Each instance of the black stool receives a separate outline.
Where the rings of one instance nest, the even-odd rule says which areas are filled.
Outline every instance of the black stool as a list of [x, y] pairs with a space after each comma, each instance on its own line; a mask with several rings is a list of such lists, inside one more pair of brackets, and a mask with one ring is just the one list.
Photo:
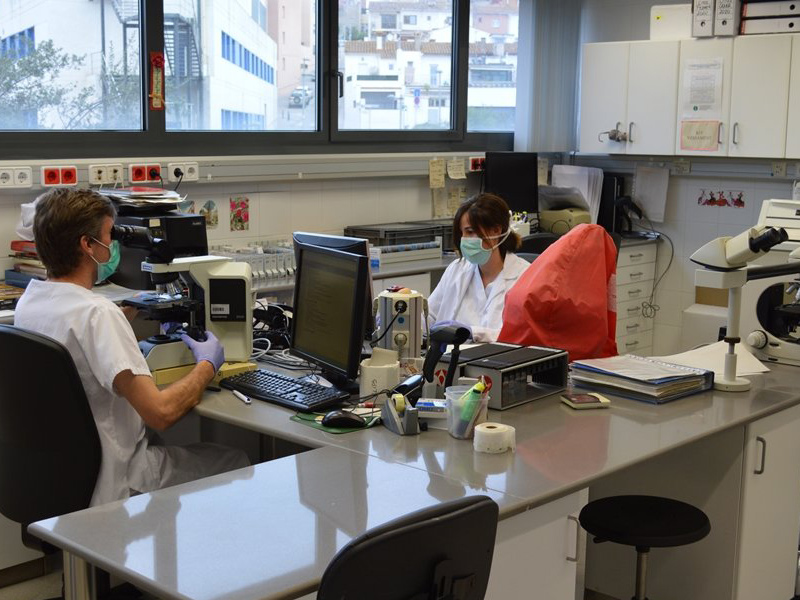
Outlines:
[[632, 600], [646, 600], [646, 579], [647, 555], [651, 547], [668, 547], [685, 545], [696, 542], [708, 535], [711, 528], [709, 520], [703, 511], [687, 503], [663, 497], [628, 495], [602, 498], [588, 503], [580, 512], [579, 519], [581, 526], [599, 542], [608, 541], [637, 547], [636, 592]]

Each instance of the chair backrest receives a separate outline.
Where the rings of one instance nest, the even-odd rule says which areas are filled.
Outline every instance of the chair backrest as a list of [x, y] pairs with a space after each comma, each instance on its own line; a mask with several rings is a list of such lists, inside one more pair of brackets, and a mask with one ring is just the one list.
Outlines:
[[525, 252], [519, 253], [519, 251], [516, 255], [530, 263], [531, 263], [540, 255], [537, 253], [529, 253]]
[[498, 517], [498, 505], [487, 496], [471, 496], [414, 512], [368, 531], [352, 540], [337, 553], [323, 575], [317, 596], [317, 600], [427, 600], [431, 599], [464, 600], [482, 600], [485, 596], [492, 561]]
[[71, 356], [64, 346], [49, 337], [8, 325], [0, 325], [0, 513], [24, 526], [32, 522], [89, 507], [100, 465], [101, 447], [95, 423], [78, 373]]

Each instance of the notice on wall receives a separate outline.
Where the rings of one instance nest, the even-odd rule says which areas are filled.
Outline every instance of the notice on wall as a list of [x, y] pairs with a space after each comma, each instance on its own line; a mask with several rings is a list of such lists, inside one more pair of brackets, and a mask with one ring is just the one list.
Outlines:
[[684, 61], [683, 94], [684, 102], [681, 108], [684, 119], [697, 119], [720, 118], [722, 114], [723, 58], [713, 58], [711, 59], [692, 59]]
[[466, 179], [465, 164], [465, 160], [459, 157], [455, 157], [447, 162], [447, 174], [450, 179]]
[[681, 122], [680, 145], [682, 150], [715, 152], [719, 149], [719, 131], [722, 124], [718, 121], [699, 121], [685, 120]]
[[449, 215], [454, 215], [460, 206], [466, 199], [467, 190], [465, 186], [452, 186], [448, 191], [448, 198], [447, 203]]
[[434, 159], [429, 160], [429, 187], [433, 189], [445, 188], [445, 159]]

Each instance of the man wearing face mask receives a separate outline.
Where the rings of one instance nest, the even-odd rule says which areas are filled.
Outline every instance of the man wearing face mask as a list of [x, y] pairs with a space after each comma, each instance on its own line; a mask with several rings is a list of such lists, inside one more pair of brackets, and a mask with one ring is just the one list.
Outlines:
[[530, 263], [512, 253], [520, 245], [520, 237], [510, 229], [510, 211], [504, 200], [495, 194], [484, 193], [461, 204], [454, 217], [453, 228], [454, 245], [461, 259], [450, 264], [429, 299], [429, 322], [434, 325], [455, 324], [466, 326], [471, 330], [473, 340], [483, 342], [495, 342], [501, 328], [505, 296]]
[[194, 444], [186, 446], [165, 446], [146, 426], [159, 430], [167, 429], [195, 406], [224, 360], [224, 351], [217, 339], [209, 332], [205, 342], [186, 339], [198, 363], [190, 373], [166, 388], [157, 389], [126, 316], [120, 308], [108, 300], [92, 292], [93, 285], [111, 275], [119, 264], [119, 245], [110, 238], [116, 210], [108, 198], [90, 190], [54, 189], [37, 199], [33, 228], [37, 250], [48, 271], [47, 281], [32, 280], [18, 303], [15, 313], [15, 326], [49, 336], [65, 346], [74, 360], [97, 426], [102, 451], [101, 464], [91, 504], [96, 505], [248, 465], [248, 458], [241, 451], [214, 444]]

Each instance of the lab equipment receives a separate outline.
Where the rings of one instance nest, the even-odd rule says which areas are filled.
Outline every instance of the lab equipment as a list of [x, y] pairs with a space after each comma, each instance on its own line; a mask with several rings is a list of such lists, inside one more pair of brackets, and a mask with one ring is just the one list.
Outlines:
[[379, 315], [380, 328], [376, 331], [374, 336], [377, 340], [376, 346], [397, 352], [399, 361], [404, 364], [408, 359], [419, 357], [421, 353], [423, 322], [423, 314], [427, 321], [428, 308], [426, 299], [419, 292], [405, 288], [397, 290], [384, 290], [374, 299], [372, 309], [373, 315]]
[[571, 207], [555, 210], [548, 210], [540, 211], [539, 216], [539, 226], [540, 230], [560, 235], [564, 234], [573, 229], [578, 225], [590, 223], [590, 216], [588, 210]]
[[496, 194], [502, 198], [513, 212], [533, 213], [538, 212], [538, 157], [536, 153], [528, 152], [486, 152], [484, 164], [484, 192]]
[[367, 256], [320, 246], [305, 242], [296, 233], [294, 237], [297, 272], [294, 290], [293, 314], [290, 343], [290, 352], [309, 361], [322, 371], [322, 375], [338, 387], [354, 392], [358, 391], [357, 379], [367, 320], [365, 314], [370, 314], [368, 288], [370, 275]]
[[350, 395], [333, 387], [327, 387], [317, 383], [261, 369], [257, 369], [222, 379], [219, 384], [224, 388], [239, 392], [249, 397], [286, 407], [301, 412], [315, 412], [327, 410], [338, 405]]
[[[739, 332], [742, 288], [747, 281], [795, 273], [800, 273], [800, 262], [793, 264], [747, 268], [748, 263], [763, 255], [773, 247], [789, 239], [785, 229], [764, 225], [757, 225], [734, 237], [724, 236], [710, 241], [692, 254], [690, 259], [704, 268], [696, 270], [695, 284], [699, 286], [728, 290], [728, 308], [727, 329], [724, 341], [729, 345], [725, 358], [723, 377], [714, 379], [714, 388], [726, 391], [747, 391], [750, 387], [750, 383], [747, 379], [736, 377], [736, 363], [735, 344], [740, 341]], [[791, 253], [790, 258], [797, 252], [796, 257], [800, 260], [800, 249]]]

